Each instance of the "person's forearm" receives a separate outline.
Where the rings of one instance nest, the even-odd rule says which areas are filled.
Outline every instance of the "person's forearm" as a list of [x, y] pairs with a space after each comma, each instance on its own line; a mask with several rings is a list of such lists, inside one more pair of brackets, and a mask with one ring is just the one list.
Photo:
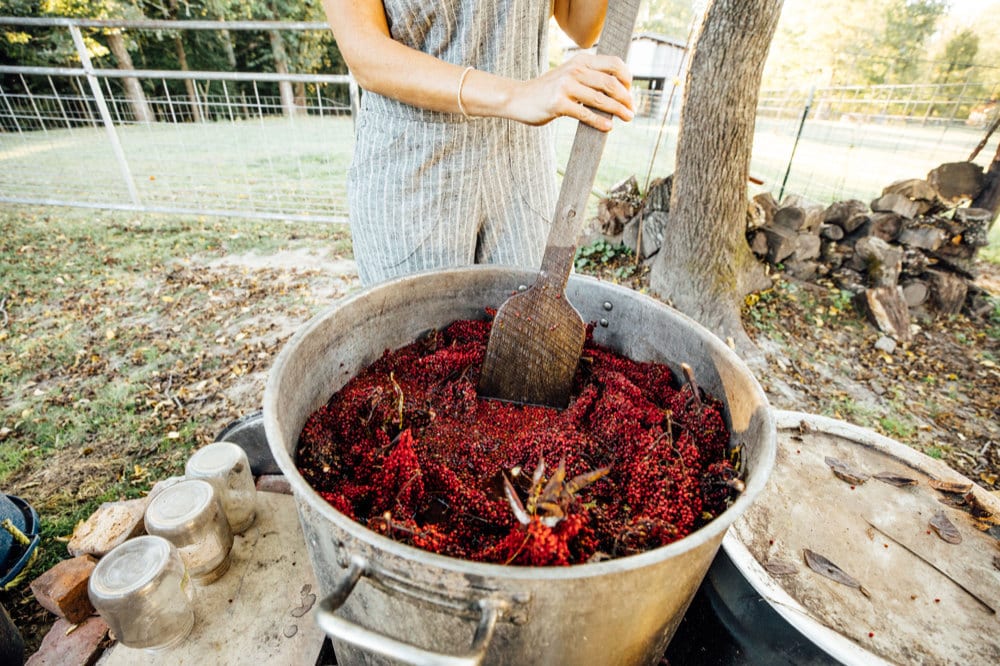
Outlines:
[[[459, 114], [458, 91], [464, 67], [448, 63], [399, 43], [391, 38], [381, 3], [376, 0], [324, 0], [323, 5], [339, 48], [353, 75], [362, 88], [428, 110]], [[509, 102], [515, 82], [483, 72], [469, 73], [462, 86], [462, 106], [469, 115], [500, 115]]]
[[553, 8], [553, 14], [561, 29], [582, 48], [588, 48], [596, 42], [602, 29], [606, 14], [608, 0], [555, 0]]
[[423, 109], [474, 116], [496, 116], [534, 125], [544, 124], [559, 116], [571, 116], [603, 130], [611, 129], [611, 122], [592, 111], [597, 108], [625, 120], [630, 120], [632, 103], [628, 90], [630, 76], [621, 59], [582, 53], [561, 66], [529, 81], [518, 81], [447, 62], [402, 44], [391, 37], [382, 3], [378, 0], [323, 0], [323, 5], [341, 53], [359, 84], [365, 89]]

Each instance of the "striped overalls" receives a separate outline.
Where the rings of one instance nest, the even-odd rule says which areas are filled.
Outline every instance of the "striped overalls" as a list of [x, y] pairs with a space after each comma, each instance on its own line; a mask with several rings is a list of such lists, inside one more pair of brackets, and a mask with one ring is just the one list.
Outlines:
[[[532, 127], [501, 118], [472, 118], [422, 110], [374, 93], [364, 92], [357, 124], [355, 152], [348, 176], [349, 213], [354, 252], [362, 284], [369, 285], [420, 270], [483, 263], [539, 267], [557, 192], [553, 127]], [[547, 34], [550, 3], [533, 0], [467, 1], [383, 0], [391, 34], [398, 41], [446, 61], [519, 80], [534, 78], [547, 69]]]

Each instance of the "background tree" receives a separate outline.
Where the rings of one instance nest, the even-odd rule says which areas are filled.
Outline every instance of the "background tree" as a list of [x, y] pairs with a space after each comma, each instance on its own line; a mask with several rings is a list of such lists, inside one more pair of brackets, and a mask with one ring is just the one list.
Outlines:
[[881, 33], [866, 33], [856, 54], [860, 72], [864, 83], [873, 84], [904, 84], [916, 82], [921, 72], [921, 66], [926, 60], [926, 42], [935, 30], [939, 19], [945, 14], [948, 8], [948, 0], [894, 0], [885, 12], [884, 23]]
[[756, 108], [763, 67], [782, 7], [782, 0], [715, 0], [708, 6], [695, 41], [685, 88], [670, 206], [670, 215], [664, 243], [651, 270], [651, 290], [722, 337], [731, 338], [745, 353], [753, 349], [739, 319], [742, 297], [769, 284], [760, 265], [750, 253], [745, 237], [749, 167], [755, 123]]
[[968, 74], [974, 66], [975, 58], [979, 48], [979, 36], [970, 29], [966, 28], [951, 37], [946, 44], [941, 58], [936, 62], [935, 73], [933, 79], [935, 83], [947, 84], [955, 80], [966, 80]]

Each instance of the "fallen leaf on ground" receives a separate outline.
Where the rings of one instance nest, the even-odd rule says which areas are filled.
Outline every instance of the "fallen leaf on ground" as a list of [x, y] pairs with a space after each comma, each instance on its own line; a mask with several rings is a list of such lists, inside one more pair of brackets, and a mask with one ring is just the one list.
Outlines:
[[888, 472], [881, 472], [873, 475], [873, 478], [893, 486], [900, 487], [915, 485], [917, 484], [917, 479]]

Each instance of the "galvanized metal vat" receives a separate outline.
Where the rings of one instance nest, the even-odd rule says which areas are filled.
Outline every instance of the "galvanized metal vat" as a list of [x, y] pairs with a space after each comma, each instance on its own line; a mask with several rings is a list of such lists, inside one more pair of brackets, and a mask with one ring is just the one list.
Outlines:
[[347, 381], [387, 350], [407, 345], [429, 329], [441, 327], [457, 319], [482, 317], [484, 307], [496, 307], [520, 286], [532, 283], [534, 272], [481, 266], [415, 275], [385, 283], [348, 298], [313, 319], [291, 339], [277, 359], [268, 379], [263, 405], [266, 435], [274, 457], [291, 484], [323, 600], [318, 622], [333, 637], [339, 663], [386, 663], [386, 655], [403, 662], [429, 664], [654, 664], [660, 658], [717, 551], [725, 531], [765, 486], [775, 455], [775, 424], [762, 388], [736, 354], [704, 328], [660, 302], [631, 290], [589, 278], [572, 276], [566, 294], [586, 321], [596, 322], [595, 339], [636, 360], [664, 362], [677, 369], [682, 361], [691, 364], [702, 387], [725, 402], [733, 440], [745, 449], [746, 490], [730, 509], [704, 528], [678, 542], [640, 555], [578, 566], [535, 568], [476, 563], [438, 555], [392, 541], [357, 524], [328, 505], [297, 472], [293, 459], [298, 437], [306, 418]]

